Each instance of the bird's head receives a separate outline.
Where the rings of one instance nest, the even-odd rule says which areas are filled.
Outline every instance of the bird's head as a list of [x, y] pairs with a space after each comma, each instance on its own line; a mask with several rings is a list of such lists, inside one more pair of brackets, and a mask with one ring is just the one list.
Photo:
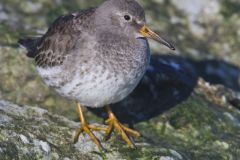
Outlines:
[[145, 14], [144, 9], [134, 0], [106, 0], [103, 4], [99, 6], [96, 13], [97, 13], [96, 20], [98, 25], [104, 26], [106, 28], [110, 29], [109, 25], [112, 28], [117, 28], [118, 31], [122, 33], [119, 34], [125, 34], [135, 36], [135, 38], [149, 38], [154, 40], [168, 47], [173, 50], [175, 50], [174, 46], [169, 42], [157, 34], [148, 27], [146, 23]]

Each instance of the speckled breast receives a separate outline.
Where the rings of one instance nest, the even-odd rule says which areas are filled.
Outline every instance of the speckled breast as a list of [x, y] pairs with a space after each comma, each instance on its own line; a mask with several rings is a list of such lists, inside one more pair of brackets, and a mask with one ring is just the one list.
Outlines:
[[[150, 57], [149, 45], [146, 39], [139, 39], [135, 45], [134, 43], [134, 47], [130, 46], [127, 46], [124, 51], [119, 48], [118, 50], [123, 54], [117, 53], [115, 55], [102, 55], [100, 59], [98, 59], [96, 64], [89, 70], [88, 75], [86, 75], [80, 79], [80, 75], [76, 75], [76, 83], [78, 82], [83, 85], [75, 84], [80, 86], [78, 86], [73, 96], [75, 96], [82, 104], [86, 106], [97, 107], [101, 107], [105, 105], [115, 103], [123, 99], [130, 94], [140, 81], [145, 73], [146, 70], [149, 63]], [[110, 52], [111, 50], [110, 46], [109, 48]], [[77, 90], [80, 92], [76, 92]]]

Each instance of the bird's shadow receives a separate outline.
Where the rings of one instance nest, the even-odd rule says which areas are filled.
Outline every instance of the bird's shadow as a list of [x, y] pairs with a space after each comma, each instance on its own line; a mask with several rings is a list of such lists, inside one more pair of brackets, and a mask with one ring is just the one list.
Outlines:
[[205, 79], [206, 81], [211, 83], [212, 84], [220, 84], [232, 89], [233, 90], [239, 92], [240, 90], [240, 71], [239, 67], [229, 63], [222, 60], [212, 59], [201, 61], [194, 61], [189, 59], [188, 61], [191, 63], [199, 77], [201, 77]]
[[[116, 104], [112, 105], [113, 112], [114, 112], [121, 122], [125, 123], [132, 124], [148, 120], [159, 115], [180, 103], [184, 101], [190, 96], [198, 82], [198, 78], [201, 77], [213, 84], [220, 84], [232, 89], [240, 91], [240, 86], [238, 81], [240, 77], [240, 69], [233, 65], [223, 61], [215, 60], [210, 60], [196, 61], [189, 59], [184, 58], [177, 56], [168, 56], [154, 55], [151, 59], [151, 63], [143, 79], [137, 87], [132, 94], [131, 94], [124, 100]], [[107, 117], [105, 109], [96, 109], [88, 108], [91, 112], [105, 118]]]

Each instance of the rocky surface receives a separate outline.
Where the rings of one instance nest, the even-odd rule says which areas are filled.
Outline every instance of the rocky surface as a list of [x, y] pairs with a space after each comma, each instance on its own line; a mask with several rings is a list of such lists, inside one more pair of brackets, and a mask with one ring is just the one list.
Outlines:
[[[0, 5], [0, 118], [0, 159], [112, 159], [138, 159], [185, 160], [200, 159], [209, 160], [216, 159], [237, 160], [240, 156], [240, 68], [239, 44], [240, 26], [240, 3], [235, 0], [180, 0], [159, 0], [139, 1], [145, 8], [149, 25], [155, 30], [161, 33], [173, 41], [177, 47], [177, 51], [173, 54], [168, 54], [169, 50], [154, 42], [150, 41], [153, 54], [151, 65], [141, 83], [127, 99], [113, 106], [114, 111], [122, 122], [126, 123], [143, 133], [143, 138], [135, 139], [137, 150], [130, 150], [115, 134], [109, 141], [103, 143], [108, 152], [100, 152], [86, 135], [82, 136], [77, 144], [72, 144], [72, 137], [76, 128], [79, 127], [75, 106], [75, 102], [70, 101], [59, 96], [48, 88], [37, 75], [33, 62], [24, 55], [25, 51], [19, 48], [16, 42], [21, 37], [27, 35], [36, 35], [44, 33], [51, 22], [60, 15], [99, 4], [102, 0], [74, 0], [70, 1], [58, 0], [50, 1], [46, 0], [36, 1], [25, 0], [17, 1], [1, 0]], [[89, 122], [101, 124], [106, 116], [105, 110], [84, 109]], [[97, 134], [98, 138], [102, 138], [103, 134]]]

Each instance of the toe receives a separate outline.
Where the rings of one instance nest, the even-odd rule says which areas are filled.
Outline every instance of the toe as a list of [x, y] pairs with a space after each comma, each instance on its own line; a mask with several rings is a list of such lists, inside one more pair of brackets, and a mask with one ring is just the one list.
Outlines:
[[82, 128], [78, 128], [75, 133], [74, 139], [74, 143], [77, 143], [78, 139], [80, 135], [83, 131], [83, 129]]

